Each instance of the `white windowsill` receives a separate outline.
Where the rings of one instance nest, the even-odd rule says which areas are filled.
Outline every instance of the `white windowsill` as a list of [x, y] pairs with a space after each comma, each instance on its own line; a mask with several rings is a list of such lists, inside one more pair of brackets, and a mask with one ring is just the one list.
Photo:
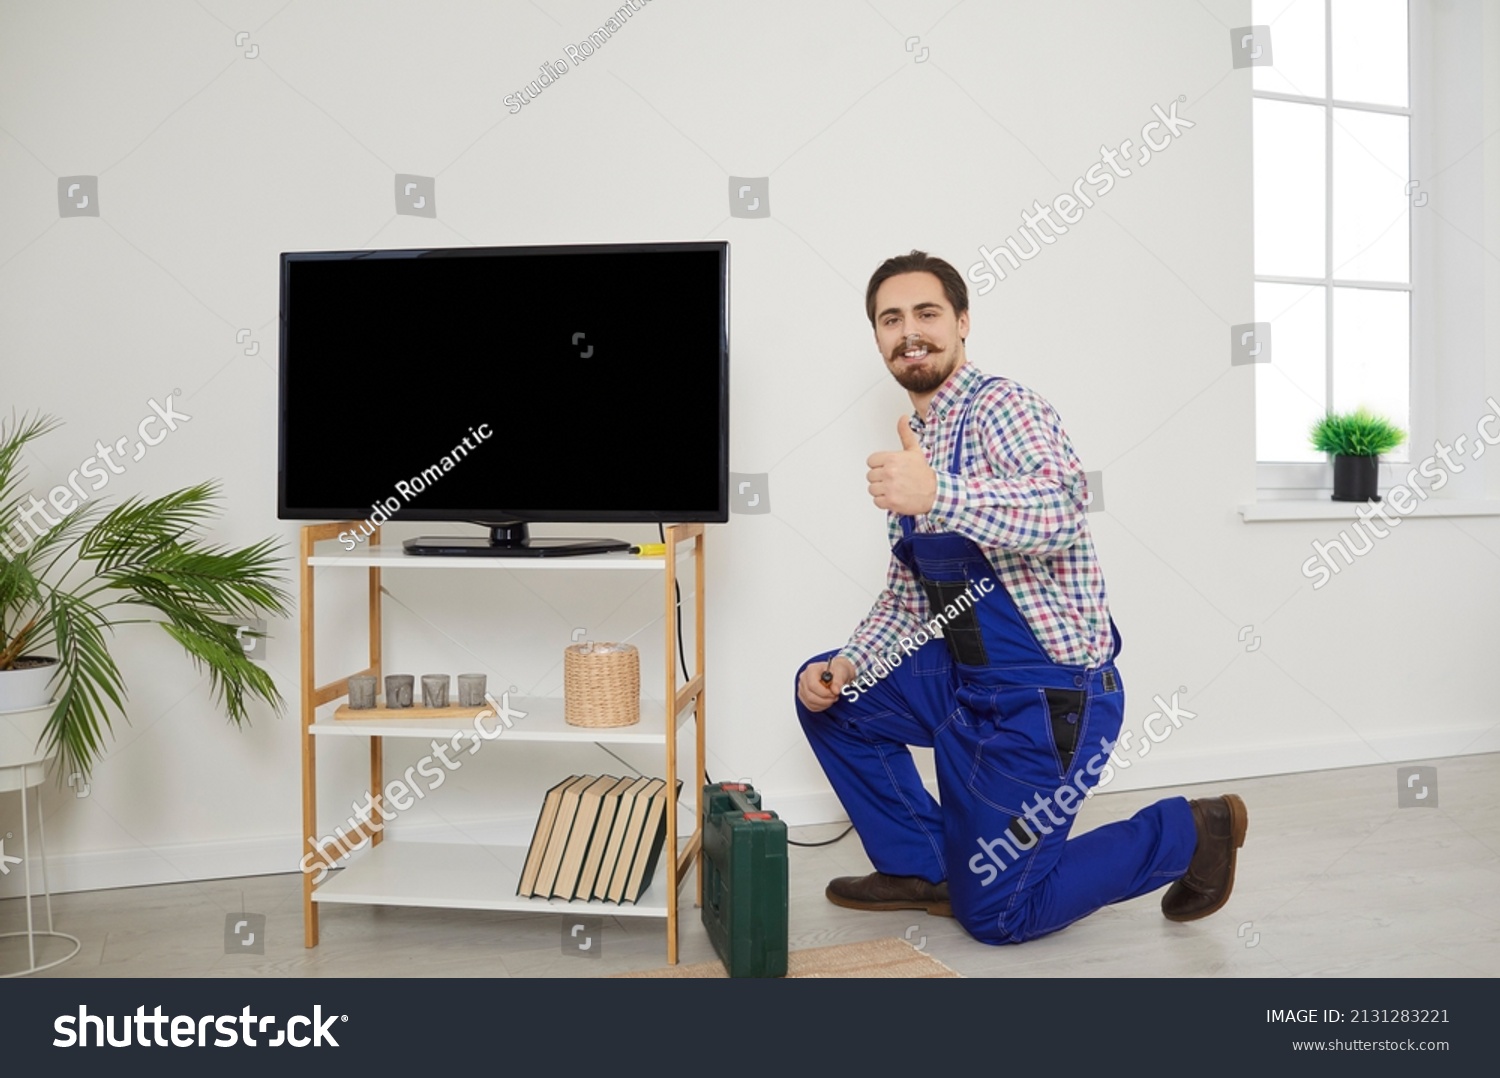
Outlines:
[[[1367, 503], [1331, 501], [1326, 495], [1321, 499], [1274, 500], [1238, 505], [1238, 512], [1245, 523], [1275, 521], [1318, 520], [1357, 520], [1356, 511]], [[1384, 502], [1387, 514], [1393, 518], [1422, 517], [1455, 517], [1500, 516], [1500, 501], [1490, 500], [1444, 499], [1429, 496], [1427, 500], [1418, 502], [1405, 513], [1398, 513], [1394, 506]], [[1372, 511], [1370, 515], [1381, 518]]]

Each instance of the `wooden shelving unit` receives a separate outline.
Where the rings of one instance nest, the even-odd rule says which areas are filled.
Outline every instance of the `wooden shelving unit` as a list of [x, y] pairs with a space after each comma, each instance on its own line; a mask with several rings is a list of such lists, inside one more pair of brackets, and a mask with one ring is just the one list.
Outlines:
[[[319, 907], [323, 902], [539, 912], [585, 912], [596, 915], [666, 917], [668, 964], [677, 963], [680, 889], [701, 851], [701, 793], [704, 782], [704, 528], [700, 523], [666, 526], [666, 555], [655, 557], [615, 554], [552, 558], [413, 557], [398, 549], [381, 549], [378, 530], [364, 547], [319, 554], [317, 548], [353, 526], [349, 521], [303, 526], [300, 539], [302, 815], [304, 840], [302, 864], [315, 866], [302, 874], [305, 947], [316, 947], [319, 937]], [[676, 810], [666, 813], [666, 849], [678, 855], [662, 857], [654, 882], [636, 904], [518, 898], [516, 890], [526, 847], [387, 841], [385, 833], [363, 825], [348, 836], [352, 843], [369, 840], [369, 848], [314, 883], [329, 860], [318, 852], [316, 744], [321, 737], [364, 738], [369, 742], [370, 792], [377, 807], [383, 785], [384, 738], [446, 739], [464, 731], [473, 736], [475, 710], [455, 709], [435, 717], [362, 717], [344, 707], [319, 718], [318, 709], [348, 696], [348, 677], [368, 673], [382, 679], [381, 575], [384, 570], [441, 571], [615, 571], [659, 573], [663, 576], [665, 664], [662, 696], [642, 699], [640, 723], [620, 728], [578, 728], [564, 722], [562, 697], [511, 698], [510, 705], [527, 716], [497, 738], [523, 753], [525, 742], [572, 742], [592, 744], [655, 744], [663, 747], [666, 788], [674, 790], [679, 774], [678, 737], [682, 724], [692, 720], [695, 730], [692, 772], [693, 830], [680, 837]], [[321, 685], [315, 683], [315, 571], [322, 567], [366, 570], [368, 583], [368, 665]], [[694, 564], [696, 667], [686, 685], [678, 689], [675, 580], [680, 547], [688, 543]]]

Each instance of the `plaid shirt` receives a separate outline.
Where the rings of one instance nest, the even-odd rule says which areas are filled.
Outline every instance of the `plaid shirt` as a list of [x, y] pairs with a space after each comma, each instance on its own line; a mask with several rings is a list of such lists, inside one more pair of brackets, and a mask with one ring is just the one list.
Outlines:
[[[917, 533], [952, 532], [973, 540], [982, 550], [1043, 649], [1059, 664], [1094, 667], [1108, 659], [1114, 646], [1104, 584], [1084, 515], [1084, 473], [1056, 412], [1040, 394], [1003, 377], [980, 389], [987, 376], [966, 361], [932, 396], [926, 421], [913, 415], [912, 426], [938, 479], [933, 509], [913, 521]], [[862, 673], [876, 656], [899, 652], [899, 639], [913, 636], [930, 616], [928, 600], [910, 570], [892, 555], [886, 587], [840, 653]], [[966, 427], [962, 474], [950, 473], [959, 418], [971, 396], [976, 398]], [[888, 513], [888, 534], [893, 547], [902, 537], [899, 515]]]

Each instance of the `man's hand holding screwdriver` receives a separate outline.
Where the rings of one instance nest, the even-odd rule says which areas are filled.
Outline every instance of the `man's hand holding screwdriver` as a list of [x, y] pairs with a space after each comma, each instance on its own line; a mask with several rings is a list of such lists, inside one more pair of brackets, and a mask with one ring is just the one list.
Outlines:
[[798, 699], [810, 710], [816, 712], [824, 711], [837, 700], [842, 687], [855, 679], [856, 673], [853, 663], [844, 657], [835, 656], [829, 663], [813, 663], [804, 668], [798, 680]]

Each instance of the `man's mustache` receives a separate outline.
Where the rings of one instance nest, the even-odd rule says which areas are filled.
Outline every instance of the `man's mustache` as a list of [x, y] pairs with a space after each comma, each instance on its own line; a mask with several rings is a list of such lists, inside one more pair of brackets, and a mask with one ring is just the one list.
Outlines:
[[924, 340], [920, 340], [913, 342], [909, 339], [894, 349], [891, 357], [892, 361], [902, 358], [905, 352], [919, 348], [925, 348], [930, 355], [939, 354], [944, 350]]

